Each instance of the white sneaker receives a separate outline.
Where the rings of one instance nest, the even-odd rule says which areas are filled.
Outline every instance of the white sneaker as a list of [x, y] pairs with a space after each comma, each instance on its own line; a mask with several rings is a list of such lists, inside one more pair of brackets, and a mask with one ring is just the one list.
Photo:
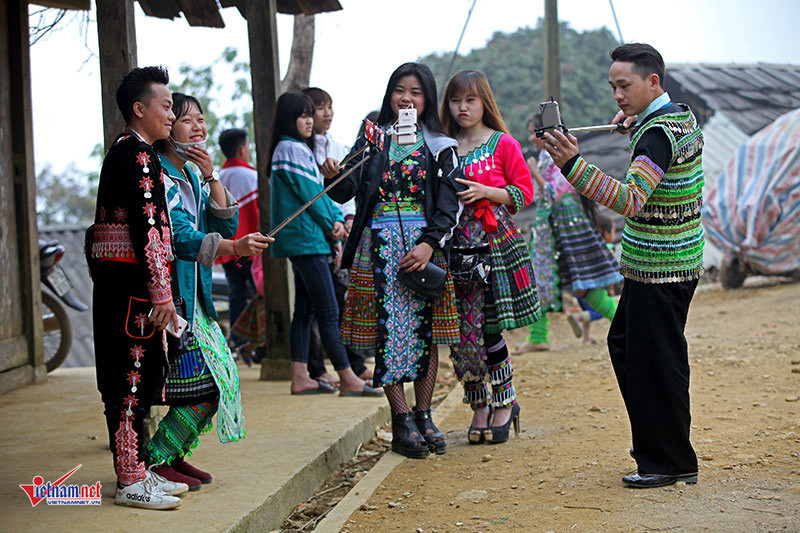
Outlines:
[[157, 465], [151, 465], [147, 470], [147, 475], [153, 478], [157, 486], [164, 492], [173, 496], [178, 496], [189, 491], [189, 487], [188, 484], [180, 482], [173, 482], [158, 474], [152, 471], [152, 468]]
[[172, 509], [181, 506], [181, 500], [174, 496], [169, 495], [159, 488], [155, 480], [152, 476], [148, 475], [145, 480], [141, 481], [125, 486], [118, 486], [116, 490], [115, 504], [125, 506], [129, 506], [150, 509]]

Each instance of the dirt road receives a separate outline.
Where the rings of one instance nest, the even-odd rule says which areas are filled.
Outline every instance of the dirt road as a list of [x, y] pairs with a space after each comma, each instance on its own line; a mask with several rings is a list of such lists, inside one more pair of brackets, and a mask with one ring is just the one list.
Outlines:
[[[406, 461], [394, 470], [363, 508], [353, 515], [343, 532], [402, 531], [443, 532], [454, 531], [800, 531], [800, 282], [725, 292], [712, 286], [701, 287], [693, 302], [687, 328], [692, 375], [692, 440], [700, 461], [700, 483], [645, 490], [625, 489], [619, 478], [636, 467], [628, 453], [631, 432], [603, 340], [609, 323], [596, 321], [594, 335], [601, 343], [581, 346], [561, 314], [553, 315], [553, 351], [519, 356], [514, 359], [521, 412], [522, 433], [505, 445], [468, 446], [465, 433], [471, 416], [467, 406], [452, 413], [441, 426], [450, 444], [446, 455]], [[512, 345], [522, 342], [525, 332], [518, 330], [506, 336]]]

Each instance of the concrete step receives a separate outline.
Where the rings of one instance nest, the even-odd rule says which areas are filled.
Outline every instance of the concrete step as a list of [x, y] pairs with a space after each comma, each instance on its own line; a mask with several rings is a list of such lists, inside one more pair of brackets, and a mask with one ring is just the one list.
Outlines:
[[[214, 482], [182, 497], [180, 509], [162, 512], [114, 506], [115, 479], [100, 396], [96, 389], [94, 368], [61, 368], [50, 374], [46, 383], [24, 387], [0, 396], [0, 451], [6, 482], [0, 485], [0, 531], [140, 531], [144, 528], [155, 531], [269, 531], [277, 528], [295, 506], [309, 498], [339, 466], [354, 454], [359, 444], [371, 440], [376, 428], [390, 419], [386, 398], [343, 398], [336, 395], [290, 396], [288, 382], [258, 382], [259, 369], [239, 366], [248, 436], [238, 443], [220, 444], [215, 429], [200, 438], [200, 444], [188, 461], [213, 474]], [[65, 483], [83, 485], [102, 484], [102, 503], [98, 506], [56, 506], [43, 501], [34, 508], [19, 484], [30, 484], [35, 476], [42, 476], [45, 482], [56, 480], [79, 464], [83, 465]]]

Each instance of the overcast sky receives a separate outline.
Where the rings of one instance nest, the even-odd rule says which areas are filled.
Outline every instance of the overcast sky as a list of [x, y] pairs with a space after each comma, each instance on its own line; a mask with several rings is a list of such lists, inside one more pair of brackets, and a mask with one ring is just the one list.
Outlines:
[[[473, 0], [339, 0], [344, 10], [318, 16], [311, 83], [327, 90], [333, 96], [335, 115], [331, 132], [344, 143], [351, 143], [363, 115], [378, 107], [390, 73], [400, 64], [433, 52], [453, 51]], [[800, 65], [800, 0], [686, 0], [656, 1], [642, 0], [613, 0], [624, 42], [648, 42], [661, 52], [667, 64], [681, 62], [790, 63]], [[37, 170], [50, 163], [57, 172], [73, 161], [85, 171], [93, 165], [89, 155], [95, 143], [102, 142], [102, 119], [96, 23], [92, 11], [89, 26], [80, 23], [81, 17], [73, 14], [31, 49], [35, 161]], [[201, 67], [215, 60], [227, 46], [239, 48], [241, 60], [249, 59], [246, 23], [236, 8], [222, 9], [225, 29], [193, 28], [182, 18], [171, 21], [145, 16], [136, 3], [136, 27], [139, 66], [158, 64], [168, 67], [175, 78], [182, 62]], [[459, 52], [483, 46], [496, 31], [510, 32], [525, 26], [534, 26], [544, 11], [544, 0], [478, 0]], [[606, 26], [618, 35], [608, 0], [560, 0], [558, 17], [579, 31]], [[287, 66], [292, 32], [292, 17], [278, 15], [279, 49], [282, 75]], [[610, 98], [610, 94], [598, 94], [597, 99]], [[42, 9], [31, 5], [31, 12]]]

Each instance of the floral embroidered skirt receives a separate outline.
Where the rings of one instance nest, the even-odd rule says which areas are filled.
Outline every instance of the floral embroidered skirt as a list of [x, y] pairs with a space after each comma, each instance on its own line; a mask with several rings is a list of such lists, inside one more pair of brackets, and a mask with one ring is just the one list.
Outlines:
[[491, 274], [489, 287], [472, 284], [456, 284], [456, 293], [460, 324], [460, 343], [450, 351], [457, 377], [461, 380], [481, 380], [486, 374], [486, 349], [484, 342], [484, 333], [495, 333], [528, 325], [538, 320], [541, 316], [533, 267], [529, 251], [521, 232], [504, 207], [495, 205], [493, 209], [497, 223], [497, 230], [487, 234], [481, 220], [477, 220], [471, 207], [467, 207], [454, 234], [454, 246], [473, 247], [488, 242], [490, 250]]
[[195, 337], [195, 349], [183, 355], [176, 361], [171, 362], [165, 388], [166, 405], [194, 405], [219, 398], [219, 408], [217, 417], [218, 435], [222, 443], [237, 441], [245, 436], [245, 424], [242, 408], [238, 370], [225, 338], [217, 323], [207, 316], [200, 305], [195, 305], [192, 331]]
[[[459, 332], [453, 281], [449, 276], [443, 290], [435, 300], [427, 300], [397, 281], [398, 266], [408, 250], [404, 248], [394, 202], [376, 204], [371, 222], [362, 234], [350, 273], [349, 289], [341, 327], [341, 341], [355, 349], [374, 351], [376, 355], [374, 386], [390, 385], [424, 378], [428, 368], [431, 346], [436, 343], [450, 345], [458, 342]], [[400, 201], [399, 206], [403, 222], [403, 228], [408, 249], [414, 244], [427, 224], [421, 204]], [[440, 267], [447, 268], [442, 250], [436, 250], [431, 260]]]
[[566, 194], [555, 205], [553, 213], [553, 232], [558, 252], [559, 274], [564, 288], [571, 287], [575, 291], [606, 287], [623, 279], [619, 271], [619, 264], [611, 254], [597, 229], [592, 225], [575, 196], [571, 194]]

